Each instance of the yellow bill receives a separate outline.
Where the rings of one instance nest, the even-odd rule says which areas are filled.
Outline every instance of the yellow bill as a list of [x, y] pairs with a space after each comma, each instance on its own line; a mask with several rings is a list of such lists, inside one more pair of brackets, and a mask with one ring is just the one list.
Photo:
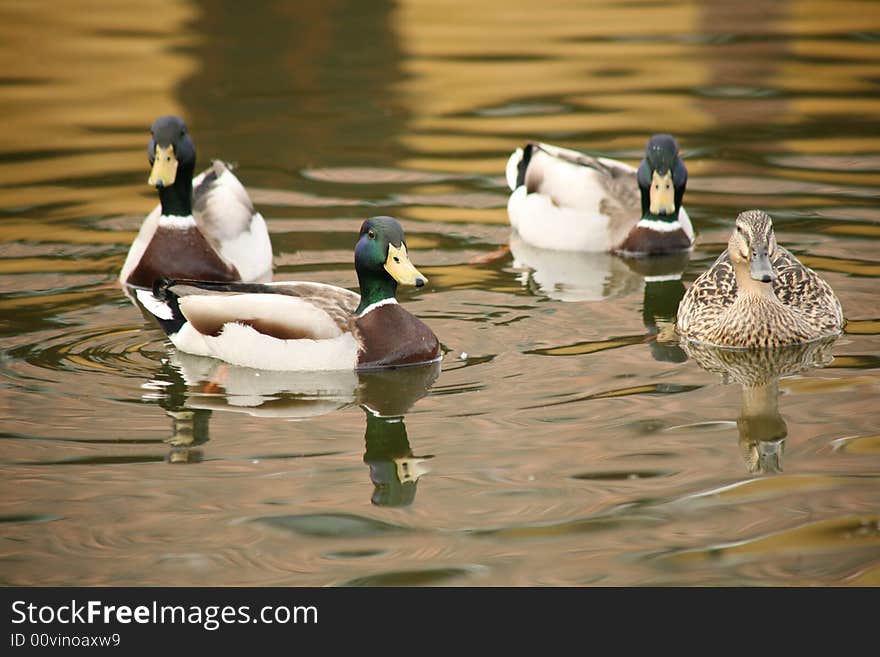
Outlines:
[[407, 253], [406, 246], [402, 243], [400, 248], [395, 247], [394, 245], [389, 243], [388, 255], [384, 266], [386, 270], [398, 283], [405, 285], [411, 285], [420, 287], [427, 282], [427, 278], [418, 272], [409, 259]]
[[166, 149], [156, 144], [154, 162], [148, 182], [150, 186], [166, 187], [175, 183], [178, 161], [174, 153], [174, 147], [170, 144]]
[[671, 170], [662, 176], [654, 170], [650, 191], [650, 213], [654, 215], [672, 215], [675, 210], [675, 193], [673, 183]]

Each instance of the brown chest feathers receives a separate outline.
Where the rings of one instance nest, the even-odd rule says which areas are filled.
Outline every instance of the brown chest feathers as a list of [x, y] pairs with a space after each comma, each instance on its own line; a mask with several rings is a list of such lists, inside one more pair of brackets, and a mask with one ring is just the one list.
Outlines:
[[355, 319], [355, 332], [361, 345], [358, 355], [358, 369], [411, 365], [430, 362], [440, 357], [440, 342], [430, 328], [395, 302], [375, 308], [366, 314]]
[[678, 252], [688, 250], [691, 245], [691, 241], [682, 229], [666, 232], [655, 231], [644, 227], [636, 226], [629, 233], [626, 238], [615, 251], [623, 253], [642, 254], [653, 254]]
[[156, 279], [162, 276], [170, 278], [229, 282], [241, 280], [236, 268], [224, 261], [210, 245], [198, 229], [194, 227], [181, 230], [158, 227], [137, 266], [130, 274], [125, 282], [130, 285], [151, 288]]

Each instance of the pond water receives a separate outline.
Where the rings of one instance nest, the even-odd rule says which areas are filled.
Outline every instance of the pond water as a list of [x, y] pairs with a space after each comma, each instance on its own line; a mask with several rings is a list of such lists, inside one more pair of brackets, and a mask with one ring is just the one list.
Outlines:
[[[820, 585], [880, 585], [880, 206], [880, 13], [872, 2], [585, 2], [327, 0], [289, 3], [166, 2], [160, 19], [152, 5], [127, 1], [108, 3], [7, 2], [0, 25], [0, 304], [1, 522], [0, 582], [6, 585]], [[442, 367], [359, 377], [349, 373], [294, 375], [251, 371], [177, 353], [115, 283], [129, 245], [157, 198], [146, 184], [148, 126], [165, 112], [186, 117], [203, 166], [214, 156], [232, 161], [270, 227], [277, 279], [309, 279], [355, 289], [352, 250], [362, 220], [389, 213], [404, 224], [413, 261], [431, 280], [425, 288], [400, 290], [401, 303], [431, 326], [445, 346]], [[503, 168], [510, 152], [527, 139], [538, 139], [636, 163], [650, 133], [671, 132], [678, 138], [690, 175], [685, 202], [698, 234], [692, 257], [654, 264], [661, 273], [618, 257], [544, 253], [510, 239]], [[670, 331], [682, 292], [723, 250], [736, 213], [753, 207], [771, 212], [779, 241], [834, 286], [848, 319], [847, 332], [832, 344], [785, 354], [775, 363], [735, 362], [681, 348]]]

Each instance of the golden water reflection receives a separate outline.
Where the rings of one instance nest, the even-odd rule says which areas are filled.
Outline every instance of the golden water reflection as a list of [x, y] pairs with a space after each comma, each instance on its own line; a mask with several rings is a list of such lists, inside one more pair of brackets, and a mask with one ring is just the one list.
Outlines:
[[[245, 4], [231, 0], [197, 0], [146, 6], [124, 2], [22, 2], [5, 7], [0, 40], [0, 309], [4, 479], [0, 480], [7, 540], [4, 583], [75, 585], [438, 583], [489, 585], [786, 584], [833, 585], [875, 581], [878, 570], [870, 522], [875, 517], [878, 416], [877, 191], [880, 14], [860, 2], [579, 2], [392, 0], [311, 0]], [[400, 216], [428, 287], [401, 291], [401, 303], [433, 327], [447, 349], [443, 371], [425, 397], [396, 416], [377, 415], [360, 406], [360, 377], [256, 385], [215, 364], [183, 366], [157, 327], [139, 316], [116, 285], [116, 276], [143, 217], [157, 202], [147, 185], [146, 132], [156, 114], [183, 114], [196, 141], [200, 167], [214, 156], [234, 161], [272, 235], [277, 275], [353, 287], [352, 238], [366, 215]], [[619, 258], [558, 272], [560, 262], [511, 251], [503, 165], [523, 139], [540, 139], [637, 163], [647, 135], [664, 129], [677, 134], [690, 174], [686, 203], [697, 232], [696, 248], [680, 269], [657, 274]], [[771, 208], [780, 241], [824, 276], [839, 294], [849, 323], [828, 369], [780, 375], [779, 382], [725, 389], [667, 334], [681, 293], [722, 251], [734, 216], [750, 206]]]

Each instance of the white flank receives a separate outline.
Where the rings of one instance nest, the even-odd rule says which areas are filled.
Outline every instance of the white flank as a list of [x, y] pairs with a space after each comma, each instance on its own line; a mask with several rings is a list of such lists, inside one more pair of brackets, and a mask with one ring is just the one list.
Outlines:
[[254, 213], [249, 230], [241, 233], [236, 238], [221, 242], [220, 254], [227, 260], [236, 266], [243, 281], [248, 282], [257, 282], [270, 280], [272, 276], [272, 246], [264, 219], [260, 213]]
[[219, 245], [220, 254], [237, 268], [242, 280], [247, 283], [271, 280], [273, 257], [271, 243], [266, 224], [261, 214], [254, 211], [251, 201], [244, 187], [235, 175], [221, 161], [214, 161], [212, 165], [218, 176], [204, 200], [205, 207], [199, 218], [200, 225], [209, 237]]
[[173, 319], [173, 314], [170, 307], [157, 299], [150, 291], [144, 289], [138, 288], [135, 292], [137, 299], [146, 310], [159, 319], [168, 320]]
[[517, 185], [516, 184], [518, 176], [518, 167], [523, 155], [523, 148], [517, 148], [510, 156], [506, 166], [506, 178], [508, 186], [512, 191], [516, 189]]
[[598, 212], [598, 202], [594, 209], [575, 208], [556, 205], [550, 197], [539, 193], [528, 194], [524, 185], [512, 193], [508, 201], [508, 213], [511, 224], [525, 242], [540, 248], [552, 250], [601, 252], [611, 249], [608, 232], [608, 217]]
[[679, 222], [686, 235], [688, 236], [689, 240], [693, 243], [695, 235], [691, 221], [684, 207], [681, 207], [679, 211]]
[[168, 336], [174, 346], [178, 349], [187, 353], [202, 356], [213, 356], [213, 353], [207, 345], [205, 341], [205, 336], [197, 331], [188, 323], [184, 323], [178, 332]]
[[232, 364], [259, 369], [281, 371], [312, 371], [353, 369], [356, 365], [359, 346], [352, 333], [345, 333], [335, 338], [318, 340], [304, 339], [284, 340], [267, 336], [246, 325], [231, 323], [226, 325], [218, 337], [203, 336], [204, 343], [212, 356]]
[[[538, 183], [538, 188], [527, 194], [525, 185], [515, 189], [508, 201], [508, 213], [511, 223], [525, 242], [544, 249], [568, 251], [599, 252], [610, 250], [609, 218], [599, 210], [605, 194], [604, 175], [593, 168], [560, 157], [564, 156], [570, 158], [587, 157], [577, 152], [541, 143], [541, 148], [533, 150], [527, 169]], [[599, 158], [599, 162], [607, 166], [633, 171], [629, 165], [605, 158]], [[515, 171], [515, 153], [508, 162], [507, 173], [508, 179]]]
[[359, 317], [363, 317], [375, 309], [387, 305], [398, 304], [396, 298], [387, 298], [369, 305], [360, 313]]
[[[598, 213], [600, 204], [606, 195], [604, 183], [605, 175], [590, 167], [577, 164], [571, 161], [554, 157], [543, 150], [534, 150], [530, 160], [528, 170], [538, 173], [541, 181], [536, 193], [550, 196], [557, 205], [578, 211], [590, 216]], [[608, 167], [613, 164], [628, 169], [632, 167], [610, 161], [604, 162]], [[566, 152], [562, 149], [542, 145], [542, 149]]]

